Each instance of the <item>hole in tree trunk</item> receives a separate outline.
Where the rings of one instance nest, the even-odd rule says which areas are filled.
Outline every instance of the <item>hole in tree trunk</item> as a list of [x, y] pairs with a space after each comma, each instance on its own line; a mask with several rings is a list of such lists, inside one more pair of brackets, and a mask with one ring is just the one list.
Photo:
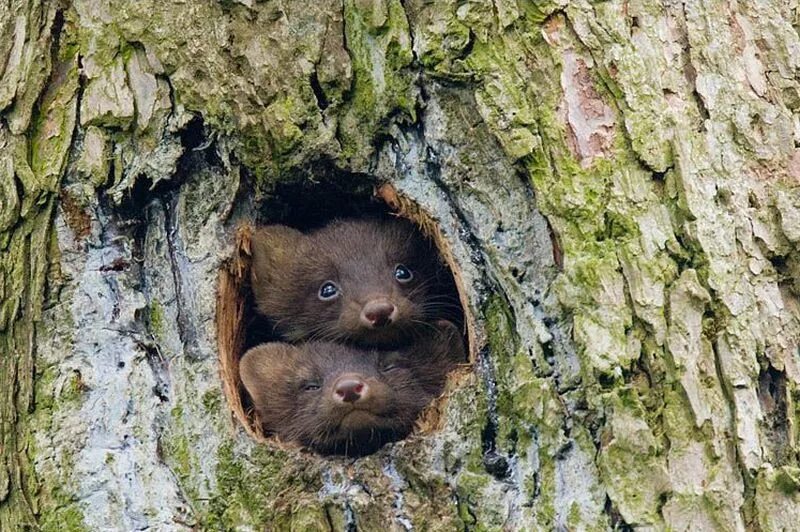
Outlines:
[[[258, 201], [259, 218], [238, 228], [235, 237], [234, 255], [225, 262], [219, 273], [216, 320], [217, 324], [217, 339], [224, 393], [235, 416], [250, 435], [261, 441], [267, 439], [239, 375], [239, 361], [247, 349], [265, 342], [284, 341], [274, 333], [272, 324], [256, 311], [250, 283], [251, 253], [251, 239], [257, 226], [269, 224], [284, 224], [304, 232], [316, 229], [337, 218], [379, 218], [400, 217], [412, 221], [423, 235], [432, 242], [449, 270], [448, 289], [457, 295], [461, 307], [459, 315], [453, 320], [464, 333], [464, 343], [470, 362], [475, 360], [475, 330], [473, 318], [469, 314], [465, 291], [458, 267], [441, 232], [435, 222], [413, 202], [402, 196], [389, 184], [377, 184], [367, 176], [354, 174], [329, 174], [315, 172], [315, 179], [304, 179], [278, 185]], [[438, 430], [443, 398], [439, 398], [420, 414], [414, 433], [426, 433]], [[458, 370], [451, 380], [464, 373]]]

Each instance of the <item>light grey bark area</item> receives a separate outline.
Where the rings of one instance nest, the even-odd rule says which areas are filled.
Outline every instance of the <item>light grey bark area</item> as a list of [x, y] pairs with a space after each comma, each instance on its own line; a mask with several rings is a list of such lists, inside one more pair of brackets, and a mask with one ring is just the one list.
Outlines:
[[[29, 0], [0, 5], [0, 530], [540, 530], [792, 530], [800, 520], [799, 416], [800, 348], [800, 6], [779, 0], [608, 1], [422, 0], [223, 1]], [[326, 458], [251, 437], [232, 414], [217, 351], [218, 272], [231, 264], [239, 224], [279, 218], [332, 185], [361, 202], [370, 189], [437, 234], [457, 273], [471, 325], [472, 365], [455, 375], [416, 435], [362, 459]]]

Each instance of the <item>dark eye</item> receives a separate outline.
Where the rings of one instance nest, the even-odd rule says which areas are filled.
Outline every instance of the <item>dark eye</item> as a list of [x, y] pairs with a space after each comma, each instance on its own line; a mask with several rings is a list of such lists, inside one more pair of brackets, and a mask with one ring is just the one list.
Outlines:
[[400, 360], [393, 360], [384, 362], [381, 366], [381, 372], [389, 372], [394, 370], [401, 369], [403, 366]]
[[334, 282], [330, 281], [326, 281], [320, 287], [318, 296], [321, 300], [325, 301], [335, 299], [340, 293], [338, 288]]
[[405, 283], [410, 282], [413, 278], [413, 274], [404, 264], [399, 264], [395, 266], [394, 275], [396, 280], [401, 283]]
[[319, 383], [314, 381], [307, 381], [309, 382], [304, 382], [302, 385], [302, 390], [307, 392], [319, 390], [321, 387]]

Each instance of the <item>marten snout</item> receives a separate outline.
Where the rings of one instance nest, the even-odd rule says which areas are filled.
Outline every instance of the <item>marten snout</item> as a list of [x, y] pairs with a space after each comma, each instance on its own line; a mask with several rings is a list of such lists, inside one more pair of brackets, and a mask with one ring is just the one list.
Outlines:
[[398, 312], [396, 306], [386, 299], [377, 299], [368, 302], [363, 308], [360, 317], [361, 323], [368, 327], [375, 328], [385, 327], [396, 321]]
[[334, 383], [333, 390], [333, 396], [336, 401], [347, 403], [354, 403], [368, 399], [369, 387], [360, 375], [356, 374], [347, 374], [342, 376]]

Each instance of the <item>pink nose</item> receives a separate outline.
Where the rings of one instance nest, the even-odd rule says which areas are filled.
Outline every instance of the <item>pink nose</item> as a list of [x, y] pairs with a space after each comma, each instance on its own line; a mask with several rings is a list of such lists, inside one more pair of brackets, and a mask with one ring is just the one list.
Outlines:
[[366, 395], [368, 387], [364, 382], [356, 377], [346, 377], [341, 379], [335, 384], [334, 391], [335, 396], [338, 400], [349, 403], [354, 403]]
[[393, 304], [386, 300], [375, 300], [367, 303], [362, 310], [361, 317], [362, 322], [367, 326], [376, 328], [383, 327], [391, 323], [396, 313], [396, 309]]

